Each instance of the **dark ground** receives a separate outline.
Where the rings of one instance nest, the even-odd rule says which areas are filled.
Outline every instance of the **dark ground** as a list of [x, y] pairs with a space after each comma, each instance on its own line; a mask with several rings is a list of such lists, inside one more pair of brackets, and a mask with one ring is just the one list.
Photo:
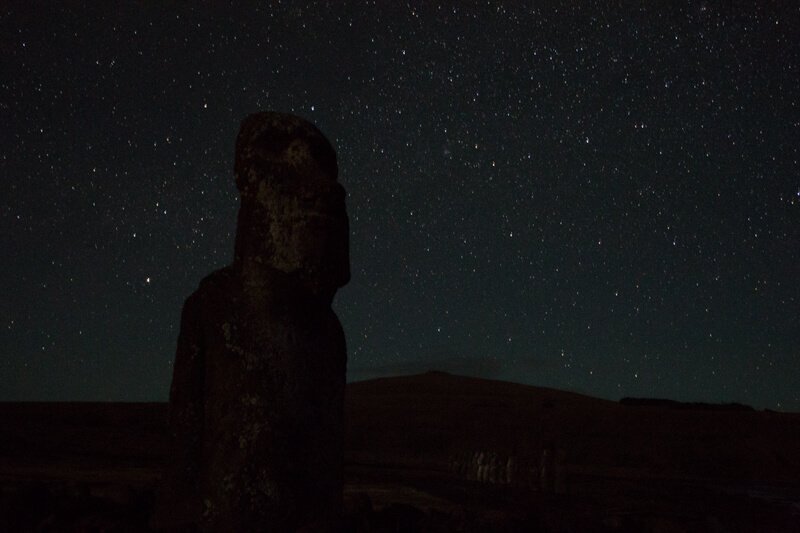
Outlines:
[[[515, 531], [702, 532], [800, 532], [800, 415], [698, 405], [690, 406], [660, 402], [610, 402], [561, 391], [435, 373], [369, 381], [348, 385], [346, 461], [346, 531]], [[0, 531], [147, 531], [156, 486], [166, 453], [164, 404], [22, 403], [0, 405]]]

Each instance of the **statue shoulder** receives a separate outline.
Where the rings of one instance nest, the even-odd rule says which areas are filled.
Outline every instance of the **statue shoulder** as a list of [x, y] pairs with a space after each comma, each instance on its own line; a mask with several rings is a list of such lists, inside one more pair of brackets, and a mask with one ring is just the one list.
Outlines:
[[221, 293], [228, 294], [237, 286], [238, 279], [232, 266], [228, 266], [221, 269], [216, 270], [201, 280], [199, 284], [198, 288], [192, 296], [200, 294], [201, 295], [205, 294], [212, 295]]
[[201, 280], [196, 290], [190, 295], [186, 299], [183, 307], [184, 311], [195, 312], [199, 308], [206, 308], [211, 303], [227, 298], [234, 292], [238, 286], [238, 280], [231, 266], [214, 271], [210, 274]]

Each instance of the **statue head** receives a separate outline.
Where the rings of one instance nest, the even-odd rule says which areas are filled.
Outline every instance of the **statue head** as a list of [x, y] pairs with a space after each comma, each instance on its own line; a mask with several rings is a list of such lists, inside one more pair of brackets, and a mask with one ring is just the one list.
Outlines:
[[287, 114], [264, 112], [249, 115], [243, 120], [236, 142], [235, 169], [236, 182], [241, 198], [236, 240], [235, 261], [240, 264], [261, 265], [295, 276], [312, 294], [332, 296], [336, 289], [349, 282], [349, 227], [345, 204], [345, 190], [337, 181], [338, 171], [335, 152], [330, 143], [316, 127], [301, 118]]

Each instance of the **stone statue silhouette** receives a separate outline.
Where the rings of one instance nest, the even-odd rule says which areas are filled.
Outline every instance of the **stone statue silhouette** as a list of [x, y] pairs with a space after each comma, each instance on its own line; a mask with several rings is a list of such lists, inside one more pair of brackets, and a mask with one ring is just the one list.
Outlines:
[[233, 264], [207, 276], [184, 304], [169, 404], [173, 456], [165, 480], [163, 514], [172, 514], [172, 523], [195, 523], [202, 531], [327, 531], [335, 524], [341, 507], [343, 475], [343, 406], [346, 364], [345, 337], [331, 305], [336, 290], [350, 280], [347, 218], [344, 189], [337, 181], [336, 152], [318, 129], [296, 116], [274, 113], [256, 113], [245, 118], [236, 141], [235, 176], [241, 198]]

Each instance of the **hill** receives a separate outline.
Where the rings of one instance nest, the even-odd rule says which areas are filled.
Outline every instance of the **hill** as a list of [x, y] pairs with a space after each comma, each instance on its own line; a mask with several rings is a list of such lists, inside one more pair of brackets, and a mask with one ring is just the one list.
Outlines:
[[[348, 384], [346, 400], [346, 500], [353, 531], [478, 531], [493, 530], [588, 531], [678, 531], [749, 530], [793, 531], [800, 504], [800, 415], [710, 406], [681, 406], [658, 400], [608, 401], [559, 390], [432, 372], [418, 375], [384, 378]], [[71, 525], [63, 530], [78, 530], [79, 520], [110, 520], [110, 530], [146, 530], [154, 493], [167, 453], [166, 404], [84, 403], [32, 403], [0, 404], [0, 530], [15, 531], [48, 520]]]
[[573, 473], [618, 473], [637, 477], [789, 482], [800, 478], [800, 414], [761, 412], [744, 409], [675, 409], [673, 404], [652, 403], [622, 404], [558, 390], [432, 372], [419, 375], [379, 379], [349, 384], [347, 400], [348, 429], [347, 450], [355, 458], [381, 454], [379, 461], [400, 460], [425, 462], [442, 466], [457, 456], [476, 451], [489, 451], [504, 457], [512, 455], [535, 460], [545, 448], [561, 454]]

